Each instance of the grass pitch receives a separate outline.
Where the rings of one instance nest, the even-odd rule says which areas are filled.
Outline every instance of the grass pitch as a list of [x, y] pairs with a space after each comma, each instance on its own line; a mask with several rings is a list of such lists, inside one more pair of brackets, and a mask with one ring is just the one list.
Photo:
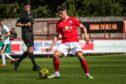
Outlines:
[[[85, 58], [87, 59], [89, 66], [90, 73], [96, 78], [93, 80], [86, 79], [85, 75], [80, 65], [79, 61], [76, 57], [72, 57], [62, 58], [60, 59], [61, 63], [61, 78], [59, 79], [45, 79], [43, 80], [38, 78], [38, 72], [32, 71], [32, 65], [30, 59], [27, 59], [23, 60], [19, 68], [18, 67], [18, 71], [13, 71], [13, 66], [10, 65], [9, 60], [7, 60], [7, 66], [5, 67], [0, 68], [0, 84], [126, 84], [126, 55], [113, 55], [115, 56], [109, 55], [105, 55], [107, 56], [86, 56]], [[52, 60], [51, 56], [50, 58], [46, 58], [46, 57], [44, 58], [36, 58], [37, 63], [42, 67], [49, 69], [50, 74], [52, 74], [54, 70], [53, 67]]]

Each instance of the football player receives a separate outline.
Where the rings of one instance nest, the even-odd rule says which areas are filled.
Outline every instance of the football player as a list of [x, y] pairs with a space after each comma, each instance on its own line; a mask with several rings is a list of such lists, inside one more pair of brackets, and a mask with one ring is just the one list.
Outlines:
[[0, 53], [2, 57], [2, 62], [4, 62], [0, 65], [1, 67], [6, 65], [6, 62], [5, 57], [9, 58], [11, 61], [12, 62], [14, 62], [16, 60], [14, 59], [7, 53], [6, 52], [8, 45], [9, 47], [10, 41], [10, 37], [9, 39], [10, 35], [10, 30], [9, 29], [5, 24], [5, 20], [4, 19], [0, 19], [0, 26], [2, 30], [2, 31], [1, 35], [2, 33], [1, 38], [3, 44], [1, 50], [0, 48]]
[[89, 37], [87, 31], [85, 27], [77, 18], [69, 16], [67, 13], [67, 9], [63, 6], [59, 6], [61, 7], [58, 7], [58, 13], [61, 19], [57, 22], [56, 27], [56, 33], [57, 31], [56, 37], [55, 35], [52, 43], [49, 48], [45, 49], [48, 51], [49, 51], [53, 48], [57, 41], [59, 36], [59, 33], [62, 37], [62, 43], [57, 49], [54, 53], [53, 58], [53, 62], [55, 73], [47, 77], [50, 78], [59, 78], [60, 76], [60, 61], [59, 59], [62, 55], [67, 56], [68, 53], [70, 52], [78, 57], [80, 61], [82, 67], [85, 73], [87, 78], [92, 79], [94, 79], [94, 77], [90, 75], [88, 68], [88, 65], [86, 60], [83, 56], [83, 54], [80, 44], [79, 46], [79, 41], [77, 27], [83, 28], [81, 29], [83, 30], [85, 37], [86, 43], [90, 42], [89, 41]]
[[30, 57], [33, 65], [33, 68], [31, 68], [35, 71], [41, 70], [40, 69], [40, 68], [36, 63], [35, 58], [34, 60], [33, 49], [34, 44], [33, 37], [33, 14], [31, 12], [31, 7], [29, 3], [25, 3], [24, 6], [24, 10], [21, 14], [21, 15], [17, 20], [16, 26], [19, 27], [23, 28], [22, 29], [22, 38], [27, 47], [27, 51], [25, 51], [19, 59], [19, 61], [18, 59], [15, 63], [14, 61], [14, 70], [16, 71], [19, 66], [19, 65], [24, 58], [28, 56]]

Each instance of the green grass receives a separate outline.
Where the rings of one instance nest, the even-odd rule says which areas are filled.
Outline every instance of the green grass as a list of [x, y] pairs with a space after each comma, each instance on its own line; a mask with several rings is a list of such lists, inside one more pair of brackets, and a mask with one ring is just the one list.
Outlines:
[[[113, 55], [109, 55], [105, 56], [87, 56], [86, 58], [88, 62], [89, 66], [90, 73], [96, 78], [93, 80], [86, 79], [85, 75], [80, 65], [79, 60], [75, 57], [71, 57], [63, 58], [59, 59], [61, 60], [61, 76], [63, 76], [59, 79], [49, 79], [41, 80], [43, 79], [38, 79], [38, 72], [36, 72], [32, 71], [32, 65], [30, 59], [25, 59], [21, 64], [17, 72], [13, 71], [13, 65], [12, 67], [9, 63], [9, 60], [7, 60], [8, 63], [6, 67], [0, 68], [0, 84], [36, 84], [126, 84], [126, 55], [117, 55], [111, 56]], [[53, 74], [54, 68], [53, 70], [52, 58], [48, 58], [44, 57], [46, 58], [36, 58], [37, 63], [42, 67], [49, 69], [51, 75], [52, 72]]]

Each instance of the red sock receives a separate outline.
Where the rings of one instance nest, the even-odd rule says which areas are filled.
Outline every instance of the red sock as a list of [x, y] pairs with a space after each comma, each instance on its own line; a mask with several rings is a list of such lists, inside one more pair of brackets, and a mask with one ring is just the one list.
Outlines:
[[84, 59], [79, 61], [81, 62], [81, 65], [83, 69], [86, 74], [89, 73], [87, 61]]
[[60, 63], [59, 58], [53, 58], [53, 63], [55, 71], [55, 72], [58, 71], [59, 71], [59, 67]]

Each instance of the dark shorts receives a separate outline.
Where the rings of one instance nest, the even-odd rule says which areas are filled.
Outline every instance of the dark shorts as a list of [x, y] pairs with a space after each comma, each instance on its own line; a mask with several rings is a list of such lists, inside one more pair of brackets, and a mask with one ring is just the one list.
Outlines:
[[33, 35], [33, 33], [23, 33], [22, 36], [22, 38], [27, 47], [29, 47], [34, 46]]
[[6, 51], [6, 50], [9, 45], [7, 44], [2, 44], [2, 46], [1, 50]]

